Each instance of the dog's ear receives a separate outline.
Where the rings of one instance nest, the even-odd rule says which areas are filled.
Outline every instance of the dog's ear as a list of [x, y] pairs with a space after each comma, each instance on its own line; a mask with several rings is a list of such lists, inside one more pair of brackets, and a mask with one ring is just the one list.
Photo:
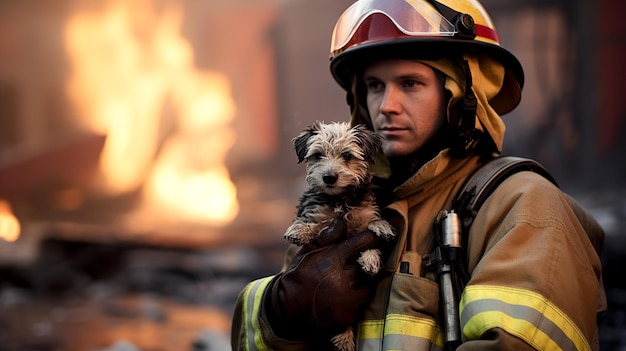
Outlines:
[[355, 132], [357, 143], [362, 149], [364, 158], [368, 163], [373, 163], [382, 146], [382, 137], [377, 133], [367, 128], [367, 126], [363, 124], [358, 124], [353, 127]]
[[301, 163], [306, 157], [308, 150], [308, 142], [311, 137], [318, 133], [321, 128], [320, 122], [317, 122], [303, 130], [298, 136], [292, 139], [297, 157], [298, 157], [298, 163]]

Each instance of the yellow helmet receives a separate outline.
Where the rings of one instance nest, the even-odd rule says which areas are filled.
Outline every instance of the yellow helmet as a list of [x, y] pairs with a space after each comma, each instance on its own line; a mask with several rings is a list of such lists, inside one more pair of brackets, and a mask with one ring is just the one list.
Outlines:
[[524, 77], [522, 66], [516, 57], [501, 46], [499, 38], [491, 19], [480, 3], [474, 0], [358, 0], [341, 15], [335, 26], [331, 39], [330, 64], [333, 77], [348, 92], [351, 88], [351, 81], [357, 67], [371, 60], [393, 56], [401, 57], [409, 55], [417, 58], [434, 59], [451, 54], [459, 54], [467, 52], [475, 52], [488, 55], [502, 64], [505, 69], [504, 83], [501, 89], [489, 102], [496, 112], [504, 114], [514, 109], [520, 103]]

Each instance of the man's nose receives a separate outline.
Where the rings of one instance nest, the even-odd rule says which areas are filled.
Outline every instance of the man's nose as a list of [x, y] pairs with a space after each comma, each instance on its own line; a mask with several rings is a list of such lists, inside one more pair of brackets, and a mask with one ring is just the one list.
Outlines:
[[400, 112], [400, 106], [398, 98], [398, 94], [397, 90], [392, 87], [386, 87], [385, 91], [382, 97], [380, 108], [381, 113], [385, 114], [398, 113]]

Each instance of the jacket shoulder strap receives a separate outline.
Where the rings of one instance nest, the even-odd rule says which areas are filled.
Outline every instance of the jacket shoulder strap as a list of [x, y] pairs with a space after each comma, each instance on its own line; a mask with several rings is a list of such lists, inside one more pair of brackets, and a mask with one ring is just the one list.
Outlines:
[[[481, 206], [496, 188], [511, 175], [524, 171], [530, 171], [541, 175], [557, 186], [557, 182], [541, 164], [531, 159], [509, 156], [500, 156], [489, 161], [474, 172], [465, 182], [453, 201], [453, 210], [460, 215], [462, 226], [462, 248], [467, 248], [469, 230]], [[590, 213], [573, 198], [565, 193], [570, 206], [587, 235], [598, 256], [601, 257], [605, 234], [604, 230]], [[607, 310], [607, 301], [605, 291], [603, 287], [602, 277], [600, 277], [601, 291], [598, 302], [598, 313]], [[466, 266], [467, 262], [462, 262], [460, 277], [464, 286], [469, 280], [469, 273]]]
[[[557, 186], [557, 182], [543, 166], [535, 160], [511, 156], [500, 156], [487, 162], [474, 172], [465, 182], [453, 201], [453, 209], [460, 215], [463, 227], [463, 247], [466, 248], [470, 228], [481, 206], [496, 188], [511, 175], [524, 171], [530, 171], [541, 175]], [[569, 195], [565, 194], [572, 209], [588, 236], [599, 257], [603, 247], [605, 233], [603, 229], [588, 211]]]
[[518, 172], [527, 171], [538, 173], [553, 183], [558, 186], [557, 182], [541, 164], [531, 159], [511, 156], [500, 156], [487, 162], [474, 172], [465, 182], [453, 201], [453, 209], [460, 214], [463, 222], [464, 232], [469, 229], [478, 211], [484, 202], [499, 185], [510, 176]]

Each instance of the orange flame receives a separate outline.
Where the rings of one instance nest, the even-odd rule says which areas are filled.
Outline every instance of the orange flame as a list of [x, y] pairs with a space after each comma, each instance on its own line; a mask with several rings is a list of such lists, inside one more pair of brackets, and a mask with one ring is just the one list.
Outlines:
[[19, 222], [13, 213], [10, 204], [4, 200], [0, 199], [0, 239], [4, 240], [8, 242], [13, 242], [17, 240], [20, 235], [21, 228]]
[[205, 221], [220, 225], [233, 221], [238, 211], [235, 187], [230, 180], [224, 161], [226, 153], [233, 144], [235, 136], [229, 124], [235, 116], [235, 105], [231, 97], [228, 79], [223, 74], [198, 70], [194, 66], [193, 48], [180, 34], [183, 11], [177, 2], [166, 2], [166, 7], [157, 9], [154, 2], [147, 0], [111, 0], [100, 12], [78, 11], [68, 22], [66, 28], [66, 46], [72, 62], [73, 74], [67, 86], [70, 97], [75, 104], [86, 127], [107, 134], [107, 140], [100, 161], [105, 190], [112, 194], [129, 192], [142, 186], [147, 207], [163, 210], [189, 220]]

